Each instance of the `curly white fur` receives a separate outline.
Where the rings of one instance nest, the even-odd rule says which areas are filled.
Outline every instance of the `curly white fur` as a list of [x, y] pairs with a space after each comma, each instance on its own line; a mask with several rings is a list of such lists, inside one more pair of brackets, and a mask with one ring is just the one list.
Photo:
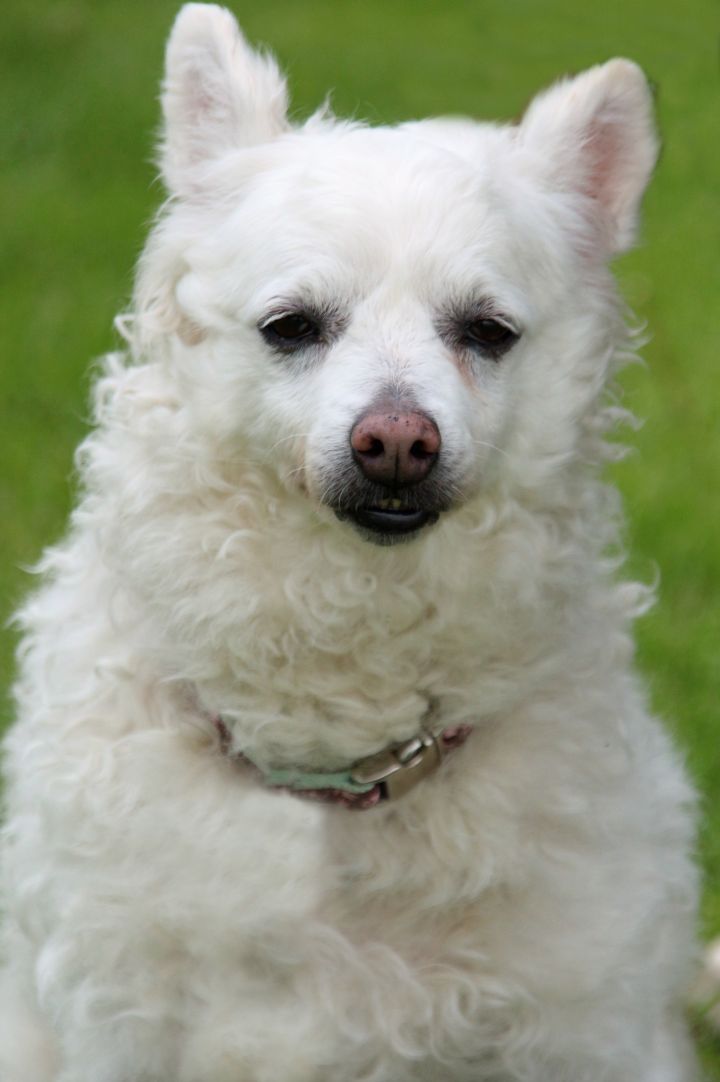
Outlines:
[[[168, 47], [162, 168], [171, 193], [141, 262], [128, 356], [110, 356], [96, 387], [97, 428], [78, 453], [83, 489], [67, 540], [44, 557], [45, 583], [23, 608], [17, 722], [6, 741], [7, 823], [4, 834], [4, 995], [0, 1018], [1, 1082], [462, 1082], [689, 1082], [696, 1077], [679, 1007], [693, 953], [692, 791], [632, 672], [631, 620], [652, 600], [644, 587], [618, 579], [618, 499], [597, 475], [602, 461], [618, 451], [603, 439], [620, 412], [603, 398], [609, 378], [630, 350], [606, 261], [631, 243], [638, 205], [657, 153], [646, 82], [634, 64], [615, 60], [541, 94], [516, 128], [437, 120], [377, 130], [318, 114], [297, 130], [285, 121], [285, 87], [272, 59], [252, 53], [223, 9], [193, 4], [182, 9]], [[352, 421], [389, 387], [412, 397], [440, 428], [454, 506], [407, 544], [377, 547], [327, 506], [328, 481], [344, 459]], [[219, 750], [211, 717], [222, 715], [234, 745], [265, 765], [336, 769], [429, 725], [474, 724], [471, 740], [401, 802], [354, 813], [271, 792]], [[294, 307], [335, 312], [339, 333], [311, 355], [278, 356], [257, 329], [270, 313]], [[438, 328], [477, 302], [511, 322], [518, 342], [499, 360], [460, 345]]]

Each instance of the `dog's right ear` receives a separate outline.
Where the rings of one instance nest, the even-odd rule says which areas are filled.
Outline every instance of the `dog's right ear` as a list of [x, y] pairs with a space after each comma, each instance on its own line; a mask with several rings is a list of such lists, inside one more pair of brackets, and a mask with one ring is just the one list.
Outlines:
[[180, 10], [168, 40], [162, 99], [164, 131], [161, 147], [161, 168], [168, 190], [174, 194], [189, 194], [196, 188], [198, 167], [230, 150], [270, 140], [287, 128], [287, 98], [286, 85], [273, 58], [256, 52], [249, 47], [230, 12], [213, 4], [189, 3]]

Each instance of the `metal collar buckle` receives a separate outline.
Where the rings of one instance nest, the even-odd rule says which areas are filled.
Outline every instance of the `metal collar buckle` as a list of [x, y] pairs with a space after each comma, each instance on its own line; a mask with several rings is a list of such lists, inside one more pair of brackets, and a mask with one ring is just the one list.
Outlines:
[[408, 740], [385, 749], [360, 761], [353, 766], [351, 773], [352, 780], [360, 784], [377, 784], [381, 786], [384, 799], [395, 800], [402, 796], [437, 768], [443, 759], [443, 750], [440, 740], [429, 732], [423, 731]]

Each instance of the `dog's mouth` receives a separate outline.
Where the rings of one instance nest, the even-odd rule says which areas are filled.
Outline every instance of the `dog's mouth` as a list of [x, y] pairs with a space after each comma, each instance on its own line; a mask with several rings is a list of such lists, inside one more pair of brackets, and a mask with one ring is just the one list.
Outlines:
[[400, 495], [370, 495], [366, 501], [341, 504], [331, 503], [331, 507], [338, 519], [350, 523], [367, 540], [376, 544], [388, 545], [411, 540], [418, 536], [424, 528], [432, 526], [449, 505], [443, 502], [421, 505], [419, 499], [415, 503], [411, 491]]
[[388, 498], [371, 505], [335, 511], [339, 518], [349, 519], [358, 527], [378, 535], [380, 540], [400, 539], [415, 534], [424, 527], [437, 521], [440, 511], [430, 510], [404, 505], [400, 499]]
[[379, 485], [359, 476], [357, 470], [334, 470], [320, 477], [323, 490], [322, 503], [334, 512], [337, 519], [353, 527], [363, 539], [377, 545], [389, 545], [412, 541], [436, 524], [443, 514], [464, 501], [459, 484], [448, 471], [437, 469], [428, 480], [412, 485]]

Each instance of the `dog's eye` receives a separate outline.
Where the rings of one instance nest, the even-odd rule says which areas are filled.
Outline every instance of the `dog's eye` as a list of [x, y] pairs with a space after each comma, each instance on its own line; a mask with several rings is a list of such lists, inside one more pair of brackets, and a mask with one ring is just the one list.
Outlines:
[[291, 348], [306, 343], [319, 340], [321, 331], [319, 325], [307, 315], [301, 312], [285, 314], [261, 326], [261, 334], [272, 344]]
[[518, 334], [505, 324], [496, 319], [488, 318], [481, 318], [466, 324], [464, 330], [465, 339], [471, 346], [475, 346], [492, 355], [500, 355], [512, 346], [518, 338]]

